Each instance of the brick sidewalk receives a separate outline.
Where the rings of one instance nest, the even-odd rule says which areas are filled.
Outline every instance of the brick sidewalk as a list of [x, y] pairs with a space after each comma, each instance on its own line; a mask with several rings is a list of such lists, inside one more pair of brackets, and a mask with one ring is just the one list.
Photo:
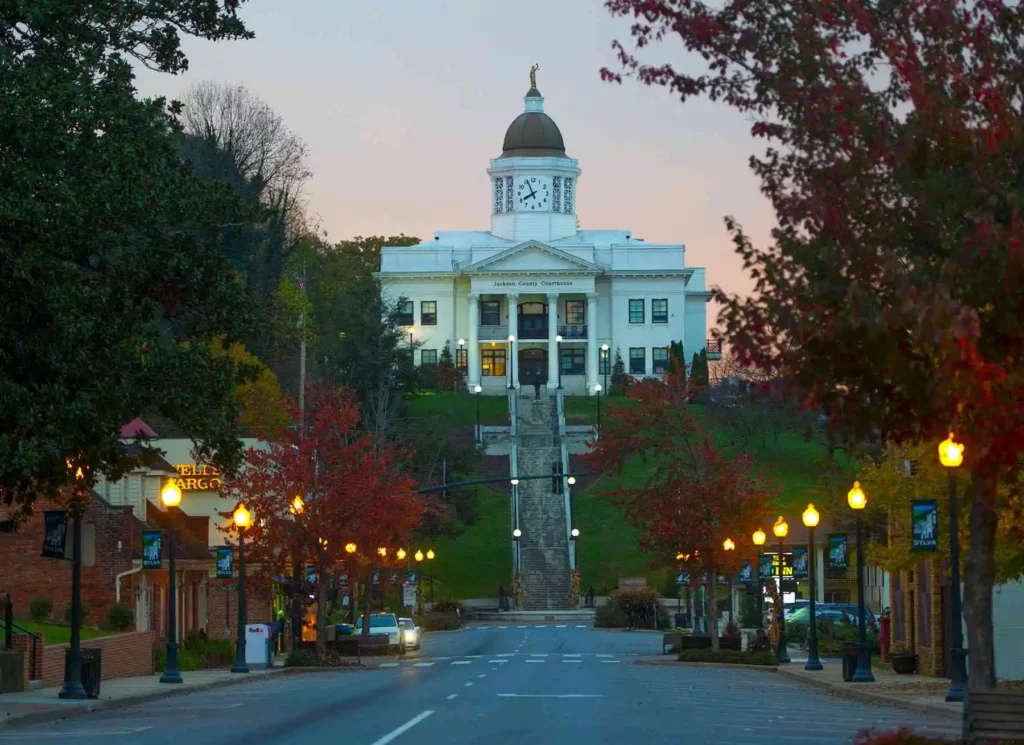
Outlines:
[[282, 673], [291, 668], [276, 667], [263, 670], [254, 670], [247, 674], [233, 674], [226, 670], [202, 670], [182, 673], [183, 684], [160, 684], [158, 674], [145, 676], [113, 679], [101, 681], [100, 698], [92, 700], [63, 700], [57, 697], [61, 688], [56, 687], [18, 693], [0, 695], [0, 729], [10, 726], [35, 723], [59, 719], [97, 710], [123, 707], [148, 701], [192, 692], [198, 690], [238, 684]]

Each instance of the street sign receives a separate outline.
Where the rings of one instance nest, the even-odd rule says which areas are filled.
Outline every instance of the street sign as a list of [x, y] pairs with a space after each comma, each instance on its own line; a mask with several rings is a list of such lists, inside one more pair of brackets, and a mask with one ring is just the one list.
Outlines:
[[403, 605], [407, 607], [414, 608], [416, 604], [416, 585], [403, 585]]
[[911, 500], [912, 538], [912, 544], [911, 551], [916, 552], [934, 552], [938, 550], [937, 522], [937, 500]]
[[145, 569], [160, 569], [162, 566], [162, 534], [158, 531], [146, 531], [142, 533], [142, 567]]

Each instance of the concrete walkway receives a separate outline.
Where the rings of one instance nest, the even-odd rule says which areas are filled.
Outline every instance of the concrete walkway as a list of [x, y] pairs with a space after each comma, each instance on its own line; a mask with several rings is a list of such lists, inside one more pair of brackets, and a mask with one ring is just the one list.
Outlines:
[[160, 684], [158, 675], [102, 680], [99, 699], [75, 700], [59, 699], [59, 687], [42, 689], [28, 692], [0, 695], [0, 728], [18, 724], [25, 724], [48, 721], [74, 716], [79, 713], [131, 705], [161, 698], [189, 693], [201, 689], [221, 687], [264, 678], [287, 671], [282, 666], [263, 670], [254, 670], [247, 674], [233, 674], [224, 669], [182, 672], [183, 684]]

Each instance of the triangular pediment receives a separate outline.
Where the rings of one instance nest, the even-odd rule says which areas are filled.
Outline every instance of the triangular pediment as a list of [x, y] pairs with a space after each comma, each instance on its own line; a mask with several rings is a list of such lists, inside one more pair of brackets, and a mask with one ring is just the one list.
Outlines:
[[535, 241], [527, 242], [511, 247], [488, 258], [465, 267], [463, 271], [469, 273], [511, 272], [520, 273], [569, 272], [599, 273], [601, 269], [596, 265], [560, 249]]

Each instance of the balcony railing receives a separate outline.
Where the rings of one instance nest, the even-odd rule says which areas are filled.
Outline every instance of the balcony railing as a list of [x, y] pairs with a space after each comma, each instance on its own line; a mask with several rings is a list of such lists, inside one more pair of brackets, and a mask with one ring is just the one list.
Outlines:
[[587, 325], [563, 325], [558, 327], [558, 334], [562, 336], [565, 339], [587, 339]]
[[508, 325], [481, 325], [479, 328], [479, 339], [482, 341], [496, 341], [498, 340], [507, 341], [509, 334]]
[[709, 360], [720, 360], [722, 357], [722, 344], [720, 340], [708, 339], [706, 342], [706, 355]]
[[546, 340], [548, 337], [548, 330], [546, 327], [536, 328], [526, 328], [520, 325], [519, 329], [518, 338], [523, 339], [532, 339], [530, 340], [541, 339]]

